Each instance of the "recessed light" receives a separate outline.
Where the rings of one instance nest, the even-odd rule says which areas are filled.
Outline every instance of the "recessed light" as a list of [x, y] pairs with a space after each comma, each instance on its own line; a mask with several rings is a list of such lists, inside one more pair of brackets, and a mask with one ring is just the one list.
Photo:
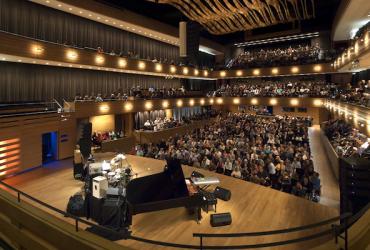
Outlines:
[[49, 2], [51, 1], [47, 0], [46, 3], [51, 3]]
[[105, 19], [105, 22], [108, 22], [110, 20]]
[[81, 14], [84, 12], [80, 11], [78, 12]]
[[117, 22], [113, 22], [114, 26], [116, 23]]
[[69, 8], [70, 11], [72, 11], [72, 8]]
[[6, 58], [2, 58], [3, 61], [7, 59]]
[[58, 7], [62, 7], [62, 5], [60, 4], [58, 4]]
[[102, 18], [98, 16], [97, 19], [101, 19]]
[[58, 65], [59, 66], [61, 66], [60, 62]]
[[18, 60], [18, 62], [22, 62], [22, 60]]
[[120, 27], [123, 27], [122, 23], [121, 25], [120, 23]]
[[49, 62], [44, 63], [47, 65], [49, 65]]
[[32, 63], [36, 63], [36, 61], [32, 61]]
[[87, 16], [91, 17], [93, 15], [90, 14]]

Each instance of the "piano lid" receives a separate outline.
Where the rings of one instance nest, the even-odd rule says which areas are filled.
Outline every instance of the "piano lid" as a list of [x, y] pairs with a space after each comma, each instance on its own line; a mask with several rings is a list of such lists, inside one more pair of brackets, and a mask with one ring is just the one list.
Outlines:
[[134, 179], [130, 181], [126, 188], [127, 200], [132, 204], [138, 204], [173, 199], [183, 197], [188, 197], [189, 195], [181, 165], [180, 161], [176, 159], [167, 159], [167, 166], [163, 172]]

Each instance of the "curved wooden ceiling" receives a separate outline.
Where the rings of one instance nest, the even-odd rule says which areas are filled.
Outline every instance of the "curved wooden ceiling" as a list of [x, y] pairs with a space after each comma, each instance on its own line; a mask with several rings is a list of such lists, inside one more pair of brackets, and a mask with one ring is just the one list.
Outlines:
[[[257, 28], [265, 27], [275, 25], [281, 23], [286, 23], [298, 20], [310, 19], [315, 17], [315, 5], [314, 0], [215, 0], [211, 1], [197, 0], [155, 0], [157, 3], [168, 4], [173, 6], [178, 9], [191, 20], [198, 22], [212, 34], [219, 35], [227, 34], [239, 31], [251, 30]], [[153, 2], [154, 0], [147, 0]]]

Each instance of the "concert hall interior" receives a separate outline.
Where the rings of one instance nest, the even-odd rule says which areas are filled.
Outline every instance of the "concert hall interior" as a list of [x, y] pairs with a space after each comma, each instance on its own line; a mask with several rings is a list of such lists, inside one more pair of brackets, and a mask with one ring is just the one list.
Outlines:
[[270, 249], [355, 250], [370, 249], [370, 0], [41, 0], [0, 0], [0, 249]]

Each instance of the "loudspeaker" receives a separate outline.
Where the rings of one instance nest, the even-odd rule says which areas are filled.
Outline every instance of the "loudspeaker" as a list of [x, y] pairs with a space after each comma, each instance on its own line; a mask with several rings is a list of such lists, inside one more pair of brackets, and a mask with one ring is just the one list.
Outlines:
[[230, 225], [232, 221], [231, 214], [229, 213], [221, 213], [217, 214], [212, 214], [210, 220], [211, 226], [214, 227], [229, 225]]
[[230, 190], [220, 187], [217, 186], [215, 190], [214, 189], [214, 193], [216, 197], [217, 198], [218, 198], [222, 200], [227, 201], [231, 199], [231, 194]]

